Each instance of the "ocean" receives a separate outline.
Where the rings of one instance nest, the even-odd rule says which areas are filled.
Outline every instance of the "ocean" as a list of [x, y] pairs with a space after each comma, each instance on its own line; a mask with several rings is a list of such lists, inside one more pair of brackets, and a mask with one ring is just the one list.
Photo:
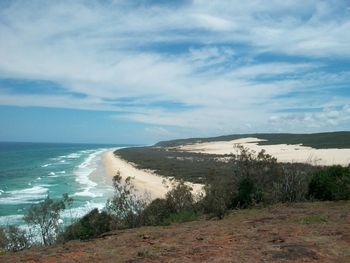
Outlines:
[[82, 216], [93, 208], [103, 208], [108, 198], [112, 196], [113, 190], [109, 178], [105, 176], [101, 155], [104, 151], [114, 148], [122, 147], [119, 145], [74, 144], [34, 143], [20, 143], [0, 142], [0, 225], [23, 225], [23, 216], [26, 210], [33, 204], [38, 203], [48, 196], [54, 199], [62, 198], [63, 193], [68, 193], [74, 200], [72, 210], [62, 212], [62, 219], [67, 222]]

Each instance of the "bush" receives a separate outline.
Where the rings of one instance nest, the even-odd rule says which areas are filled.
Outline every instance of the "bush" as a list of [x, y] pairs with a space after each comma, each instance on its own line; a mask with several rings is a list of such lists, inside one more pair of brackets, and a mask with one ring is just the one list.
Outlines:
[[5, 251], [7, 248], [7, 242], [8, 244], [7, 239], [6, 232], [4, 227], [0, 227], [0, 252], [3, 251]]
[[142, 216], [144, 225], [152, 225], [154, 226], [159, 225], [172, 213], [171, 209], [168, 204], [167, 200], [158, 198], [154, 200], [149, 204], [148, 204], [143, 212]]
[[93, 238], [98, 236], [101, 234], [112, 230], [112, 226], [113, 218], [104, 211], [100, 212], [97, 208], [95, 208], [83, 217], [77, 222], [67, 227], [65, 231], [62, 236], [63, 240], [66, 241], [75, 239], [79, 239], [83, 240]]
[[29, 247], [29, 241], [26, 232], [18, 227], [13, 225], [8, 226], [0, 228], [0, 250], [7, 251], [18, 251]]
[[170, 211], [174, 213], [178, 213], [184, 211], [192, 211], [194, 208], [194, 199], [191, 190], [193, 189], [192, 188], [188, 186], [182, 181], [179, 183], [171, 190], [166, 194], [166, 201]]
[[162, 225], [169, 225], [173, 223], [178, 223], [194, 221], [198, 219], [198, 216], [192, 211], [182, 211], [182, 212], [170, 214], [167, 218], [163, 220]]
[[238, 183], [237, 192], [233, 200], [233, 207], [236, 208], [246, 208], [256, 203], [259, 203], [262, 199], [262, 192], [256, 186], [254, 182], [251, 178], [247, 177], [241, 179]]
[[204, 198], [199, 202], [199, 206], [204, 213], [222, 219], [226, 213], [230, 205], [232, 198], [234, 190], [234, 185], [232, 180], [228, 177], [220, 177], [216, 175], [214, 171], [212, 171], [210, 176], [208, 177], [208, 181], [204, 188], [205, 192]]
[[149, 204], [145, 208], [141, 216], [144, 225], [161, 225], [169, 218], [173, 218], [177, 215], [185, 214], [188, 215], [187, 213], [194, 214], [195, 207], [195, 203], [194, 198], [191, 191], [193, 189], [182, 182], [172, 184], [172, 189], [166, 195], [164, 200], [159, 198], [154, 200]]
[[291, 203], [292, 202], [300, 202], [305, 200], [308, 190], [308, 174], [300, 171], [294, 168], [295, 169], [284, 169], [283, 173], [276, 181], [273, 185], [275, 200], [275, 202], [280, 202], [284, 203], [287, 202]]
[[316, 214], [312, 214], [305, 216], [302, 221], [303, 224], [309, 224], [326, 223], [328, 221], [326, 217], [322, 215]]
[[233, 196], [231, 199], [231, 203], [229, 208], [245, 208], [257, 203], [262, 202], [265, 204], [274, 203], [274, 193], [272, 185], [283, 173], [283, 166], [277, 162], [277, 159], [268, 154], [263, 150], [258, 153], [254, 151], [239, 145], [237, 145], [238, 154], [233, 156], [232, 162], [234, 163], [231, 178], [231, 185], [233, 185]]
[[320, 200], [350, 200], [350, 167], [347, 168], [339, 166], [333, 166], [318, 172], [314, 174], [311, 180], [309, 185], [309, 189], [308, 193], [310, 198], [314, 198]]

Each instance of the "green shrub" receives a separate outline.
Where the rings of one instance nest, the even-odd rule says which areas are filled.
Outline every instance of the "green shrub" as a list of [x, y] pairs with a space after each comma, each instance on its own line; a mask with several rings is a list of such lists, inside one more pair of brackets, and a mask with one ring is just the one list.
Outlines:
[[251, 178], [247, 177], [241, 179], [238, 183], [237, 192], [234, 198], [233, 203], [233, 207], [242, 208], [246, 208], [252, 205], [261, 201], [262, 199], [262, 195], [261, 191], [257, 188], [254, 182]]
[[208, 215], [217, 217], [220, 219], [222, 219], [226, 213], [230, 205], [232, 198], [234, 190], [234, 185], [231, 178], [227, 177], [220, 177], [216, 175], [214, 171], [210, 175], [208, 182], [204, 187], [205, 193], [204, 197], [199, 203], [199, 210]]
[[151, 225], [155, 226], [156, 225], [160, 225], [172, 212], [167, 201], [168, 200], [158, 198], [154, 200], [149, 204], [148, 204], [143, 212], [142, 216], [144, 225]]
[[333, 166], [326, 169], [320, 171], [314, 174], [309, 184], [309, 189], [308, 193], [310, 198], [314, 198], [320, 200], [350, 200], [350, 169], [345, 167], [337, 166]]
[[325, 223], [327, 222], [327, 218], [324, 216], [317, 214], [310, 214], [312, 215], [305, 216], [302, 221], [303, 224], [308, 224], [321, 223]]
[[171, 212], [178, 213], [184, 211], [189, 211], [194, 209], [194, 199], [191, 190], [193, 189], [192, 188], [188, 186], [182, 181], [181, 182], [175, 185], [172, 190], [169, 191], [166, 195], [166, 201]]
[[162, 224], [165, 225], [169, 225], [173, 223], [178, 223], [194, 221], [198, 219], [198, 216], [192, 211], [182, 211], [182, 212], [170, 214], [167, 218], [163, 220]]
[[100, 212], [97, 208], [95, 208], [83, 217], [77, 222], [67, 227], [62, 237], [64, 241], [72, 240], [75, 239], [79, 239], [83, 240], [93, 238], [111, 230], [112, 230], [112, 225], [113, 217], [108, 214], [104, 211]]

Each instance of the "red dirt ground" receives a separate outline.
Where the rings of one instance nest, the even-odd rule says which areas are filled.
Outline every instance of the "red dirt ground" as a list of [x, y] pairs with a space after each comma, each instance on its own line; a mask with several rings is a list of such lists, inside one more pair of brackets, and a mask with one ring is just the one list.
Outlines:
[[111, 232], [100, 238], [88, 241], [72, 241], [65, 244], [42, 248], [35, 248], [15, 253], [10, 253], [0, 256], [0, 262], [345, 262], [350, 262], [350, 202], [319, 202], [315, 203], [304, 203], [289, 205], [278, 205], [267, 208], [242, 210], [233, 212], [222, 220], [204, 220], [172, 225], [164, 227], [149, 227]]

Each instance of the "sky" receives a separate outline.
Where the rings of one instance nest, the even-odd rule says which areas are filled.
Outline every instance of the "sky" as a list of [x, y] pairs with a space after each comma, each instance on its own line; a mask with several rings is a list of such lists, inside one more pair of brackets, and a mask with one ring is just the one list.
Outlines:
[[0, 141], [126, 143], [149, 144], [168, 139], [210, 136], [239, 133], [280, 132], [302, 133], [345, 130], [350, 130], [350, 0], [269, 0], [223, 0], [219, 1], [205, 0], [138, 0], [74, 1], [0, 0]]

